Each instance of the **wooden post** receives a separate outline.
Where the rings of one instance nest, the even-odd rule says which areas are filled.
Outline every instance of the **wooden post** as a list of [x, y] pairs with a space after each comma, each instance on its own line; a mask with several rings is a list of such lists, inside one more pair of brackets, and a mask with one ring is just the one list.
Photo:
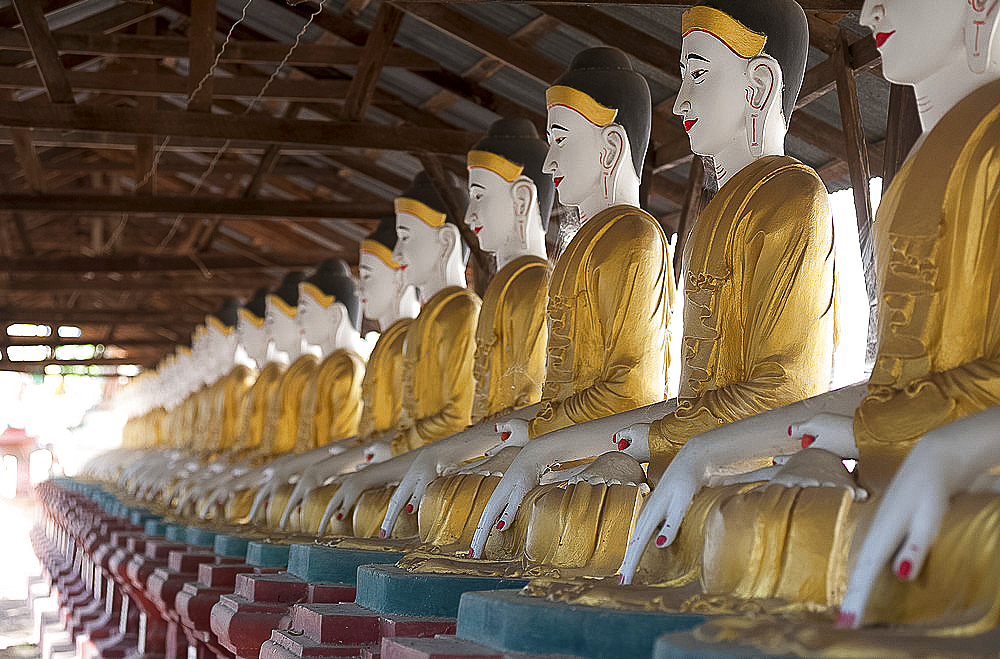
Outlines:
[[191, 19], [189, 33], [188, 110], [207, 112], [211, 111], [213, 88], [213, 78], [209, 75], [215, 56], [215, 33], [217, 13], [216, 0], [191, 0]]
[[675, 283], [679, 283], [681, 276], [681, 270], [684, 250], [688, 236], [702, 210], [704, 202], [704, 183], [705, 171], [703, 158], [696, 155], [691, 162], [684, 202], [678, 222], [678, 237], [674, 253], [673, 264]]
[[883, 196], [922, 131], [913, 86], [892, 84], [890, 90], [887, 118], [887, 134], [883, 170]]
[[849, 44], [842, 34], [840, 48], [830, 57], [837, 58], [836, 76], [838, 100], [842, 123], [847, 143], [847, 156], [856, 210], [856, 217], [863, 270], [870, 311], [866, 357], [866, 365], [873, 365], [877, 348], [877, 290], [872, 229], [872, 210], [869, 191], [870, 174], [867, 151], [854, 72], [850, 62]]
[[438, 157], [430, 154], [420, 154], [419, 157], [431, 183], [445, 204], [449, 215], [453, 218], [462, 238], [470, 248], [470, 255], [472, 259], [472, 288], [481, 298], [484, 294], [487, 286], [494, 273], [494, 259], [480, 248], [477, 236], [464, 221], [465, 209], [461, 202], [455, 195], [453, 186], [449, 184], [448, 175]]

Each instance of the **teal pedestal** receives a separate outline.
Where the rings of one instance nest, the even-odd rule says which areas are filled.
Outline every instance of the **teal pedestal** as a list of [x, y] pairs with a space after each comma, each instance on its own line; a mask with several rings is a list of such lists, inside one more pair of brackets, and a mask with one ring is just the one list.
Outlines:
[[648, 659], [653, 657], [657, 638], [665, 633], [689, 630], [704, 622], [705, 616], [694, 614], [672, 614], [649, 612], [635, 612], [565, 604], [525, 595], [517, 591], [469, 592], [462, 596], [458, 613], [457, 636], [506, 652], [527, 652], [541, 654], [567, 654], [589, 659], [620, 658]]
[[291, 546], [288, 558], [288, 572], [308, 582], [319, 582], [353, 584], [358, 582], [358, 566], [373, 564], [395, 564], [404, 554], [393, 552], [382, 552], [362, 550], [332, 548], [318, 545], [297, 544]]
[[459, 612], [459, 603], [463, 594], [472, 591], [484, 591], [520, 589], [528, 582], [522, 579], [502, 579], [457, 575], [411, 573], [394, 565], [365, 565], [357, 569], [357, 603], [378, 612], [404, 615], [455, 618]]
[[214, 537], [213, 549], [215, 553], [223, 557], [232, 558], [241, 558], [245, 559], [247, 555], [249, 543], [248, 539], [239, 536], [219, 534]]
[[267, 542], [252, 541], [248, 543], [246, 558], [248, 564], [259, 567], [282, 567], [287, 566], [290, 549], [289, 545], [274, 544]]

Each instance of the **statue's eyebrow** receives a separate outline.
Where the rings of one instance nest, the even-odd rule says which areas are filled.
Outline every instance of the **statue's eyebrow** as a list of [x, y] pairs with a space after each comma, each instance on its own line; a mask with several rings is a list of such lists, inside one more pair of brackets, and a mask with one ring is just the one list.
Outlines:
[[550, 127], [550, 131], [552, 129], [557, 129], [569, 132], [569, 129], [559, 124], [552, 123]]
[[695, 59], [706, 62], [707, 63], [711, 63], [709, 62], [711, 61], [706, 58], [695, 53], [689, 53], [687, 57], [688, 60]]

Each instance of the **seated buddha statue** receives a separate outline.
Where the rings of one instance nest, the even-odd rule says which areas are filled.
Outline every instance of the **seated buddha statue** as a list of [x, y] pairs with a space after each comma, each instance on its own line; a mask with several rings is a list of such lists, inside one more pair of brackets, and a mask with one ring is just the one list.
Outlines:
[[[304, 466], [317, 459], [317, 454], [332, 443], [356, 437], [362, 405], [361, 387], [366, 361], [362, 356], [367, 350], [360, 336], [361, 310], [357, 284], [346, 263], [339, 259], [329, 259], [320, 264], [314, 273], [299, 284], [300, 292], [296, 319], [306, 344], [317, 353], [320, 360], [303, 393], [294, 443], [266, 464], [250, 471], [228, 485], [230, 498], [243, 498], [242, 490], [249, 490], [250, 500], [254, 501], [261, 485], [272, 480], [283, 465], [298, 463]], [[249, 518], [253, 518], [261, 506], [251, 507]], [[284, 507], [283, 502], [275, 504], [279, 515]]]
[[[297, 309], [299, 284], [305, 276], [300, 271], [286, 273], [279, 287], [265, 295], [263, 320], [245, 307], [238, 326], [253, 341], [262, 329], [266, 342], [266, 363], [260, 370], [254, 385], [248, 393], [242, 421], [243, 431], [232, 448], [202, 470], [200, 482], [175, 499], [174, 504], [183, 510], [203, 516], [211, 509], [213, 516], [220, 502], [225, 500], [225, 486], [275, 455], [274, 446], [293, 443], [297, 430], [299, 406], [301, 395], [309, 381], [309, 376], [317, 361], [314, 355], [302, 356], [301, 334], [294, 316]], [[295, 370], [291, 371], [290, 362], [298, 362]]]
[[[352, 515], [352, 526], [358, 536], [367, 537], [386, 527], [379, 535], [386, 538], [394, 528], [399, 536], [407, 525], [382, 524], [386, 514], [388, 486], [399, 481], [417, 458], [434, 473], [468, 457], [483, 453], [495, 444], [495, 420], [501, 415], [526, 408], [540, 399], [545, 366], [545, 309], [551, 268], [545, 255], [545, 232], [554, 195], [552, 178], [541, 170], [547, 148], [530, 122], [522, 119], [502, 119], [491, 125], [487, 137], [474, 146], [467, 156], [469, 200], [465, 221], [476, 232], [481, 249], [494, 255], [498, 271], [486, 289], [476, 328], [475, 383], [472, 411], [473, 425], [459, 433], [335, 479], [337, 490], [329, 502], [319, 528], [325, 528], [323, 521], [342, 520]], [[483, 497], [482, 476], [469, 476], [460, 489], [447, 495], [449, 505], [473, 505], [474, 499]], [[419, 533], [424, 542], [433, 534], [439, 539], [462, 528]], [[440, 523], [449, 528], [453, 523], [441, 517]], [[404, 504], [394, 497], [398, 510]], [[356, 510], [353, 505], [363, 496]]]
[[[645, 543], [659, 528], [659, 545], [668, 547], [684, 537], [691, 518], [708, 518], [702, 555], [702, 587], [708, 592], [750, 597], [776, 597], [815, 610], [840, 605], [839, 624], [848, 628], [865, 622], [917, 623], [933, 637], [980, 633], [997, 625], [997, 576], [991, 557], [997, 542], [997, 496], [963, 492], [978, 475], [996, 465], [993, 434], [983, 428], [998, 400], [996, 308], [1000, 270], [995, 252], [1000, 240], [1000, 100], [1000, 33], [995, 2], [865, 1], [860, 20], [874, 30], [886, 79], [915, 87], [923, 133], [882, 199], [874, 226], [880, 278], [879, 349], [867, 386], [825, 395], [698, 436], [678, 451], [643, 511], [623, 566], [624, 578], [657, 578], [650, 565], [663, 561]], [[724, 465], [776, 454], [792, 455], [772, 480], [745, 492], [718, 496], [714, 488], [698, 491]], [[858, 458], [857, 470], [849, 474], [840, 464], [847, 457]], [[754, 563], [748, 567], [746, 548], [754, 542]], [[766, 538], [752, 528], [776, 530]], [[830, 642], [854, 637], [827, 635]], [[789, 628], [782, 638], [799, 638]]]
[[[494, 420], [504, 434], [486, 439], [501, 447], [484, 463], [459, 471], [460, 478], [447, 477], [421, 498], [419, 516], [446, 532], [432, 539], [443, 544], [469, 538], [487, 496], [474, 501], [463, 496], [453, 509], [448, 506], [450, 486], [462, 487], [466, 476], [493, 476], [504, 471], [512, 453], [527, 451], [545, 436], [586, 421], [662, 400], [665, 392], [667, 329], [673, 288], [665, 239], [657, 222], [638, 207], [639, 175], [648, 141], [651, 111], [648, 85], [624, 54], [613, 48], [594, 48], [578, 53], [567, 72], [547, 91], [547, 129], [549, 145], [541, 170], [551, 176], [561, 203], [575, 207], [584, 222], [553, 268], [546, 305], [547, 355], [540, 405], [500, 416]], [[415, 505], [414, 493], [437, 475], [435, 466], [416, 462], [396, 492], [398, 510], [408, 500]], [[524, 542], [495, 547], [494, 558], [521, 561]], [[482, 453], [483, 443], [451, 459], [453, 463]], [[480, 479], [487, 495], [496, 479]], [[447, 526], [433, 521], [450, 515]], [[472, 564], [455, 569], [480, 569]], [[388, 518], [381, 529], [389, 531]]]
[[[834, 328], [833, 230], [825, 187], [814, 171], [784, 154], [784, 139], [803, 75], [808, 45], [807, 19], [796, 3], [787, 0], [752, 3], [708, 3], [685, 14], [681, 69], [684, 76], [673, 110], [682, 117], [694, 153], [712, 158], [720, 190], [695, 223], [683, 254], [684, 298], [681, 379], [678, 399], [591, 422], [531, 442], [509, 467], [480, 519], [471, 552], [479, 556], [493, 528], [509, 529], [525, 497], [556, 464], [603, 454], [615, 432], [631, 424], [630, 432], [614, 441], [631, 442], [637, 462], [612, 452], [572, 475], [563, 492], [525, 500], [534, 509], [519, 513], [528, 517], [528, 558], [576, 567], [585, 574], [614, 574], [623, 557], [630, 528], [638, 513], [638, 504], [595, 515], [593, 484], [643, 482], [638, 462], [649, 462], [649, 476], [654, 480], [680, 446], [701, 431], [827, 390], [830, 381]], [[611, 532], [610, 522], [623, 519], [623, 529]]]
[[[316, 469], [324, 478], [338, 475], [366, 462], [366, 456], [381, 452], [384, 458], [401, 454], [452, 434], [469, 424], [473, 400], [473, 374], [476, 323], [480, 307], [479, 297], [465, 287], [465, 248], [456, 225], [460, 218], [449, 218], [443, 202], [425, 174], [420, 172], [402, 196], [395, 200], [397, 241], [391, 258], [400, 264], [405, 283], [416, 288], [422, 303], [420, 312], [407, 329], [403, 360], [403, 401], [399, 427], [394, 431], [327, 458]], [[327, 496], [322, 502], [305, 500], [306, 518], [300, 524], [305, 530], [317, 528], [329, 498], [327, 490], [315, 490], [313, 496]]]
[[399, 429], [403, 394], [403, 349], [407, 331], [420, 306], [414, 287], [405, 282], [400, 264], [391, 258], [397, 239], [394, 215], [381, 220], [376, 229], [360, 243], [359, 262], [361, 306], [366, 317], [376, 322], [382, 330], [369, 358], [361, 386], [362, 396], [361, 415], [356, 436], [348, 440], [328, 443], [325, 447], [273, 463], [274, 473], [267, 483], [258, 490], [250, 516], [255, 516], [260, 507], [273, 499], [288, 501], [283, 510], [278, 504], [268, 505], [269, 527], [300, 531], [322, 513], [299, 515], [302, 501], [308, 500], [315, 506], [323, 506], [329, 497], [320, 492], [313, 495], [314, 490], [336, 488], [322, 483], [328, 478], [325, 458], [342, 453], [347, 449], [369, 444], [381, 437], [390, 436]]

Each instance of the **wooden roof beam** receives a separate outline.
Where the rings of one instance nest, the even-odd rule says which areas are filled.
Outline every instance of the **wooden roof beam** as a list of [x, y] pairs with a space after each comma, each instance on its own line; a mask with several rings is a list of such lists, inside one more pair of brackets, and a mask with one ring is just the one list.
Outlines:
[[393, 211], [391, 202], [372, 201], [348, 203], [336, 201], [293, 201], [277, 199], [240, 199], [200, 197], [93, 195], [44, 195], [0, 194], [0, 210], [18, 211], [22, 213], [71, 213], [79, 215], [118, 213], [166, 215], [177, 214], [202, 215], [219, 215], [279, 220], [289, 217], [321, 219], [377, 219]]
[[196, 260], [188, 256], [171, 256], [155, 255], [136, 257], [22, 257], [5, 260], [0, 266], [0, 272], [17, 276], [45, 276], [57, 272], [66, 275], [72, 274], [94, 276], [141, 274], [145, 276], [158, 275], [200, 275], [205, 270], [216, 274], [229, 273], [233, 274], [258, 273], [268, 269], [280, 270], [310, 267], [330, 254], [328, 250], [317, 250], [313, 252], [266, 252], [252, 257], [236, 254], [200, 254]]
[[[58, 50], [65, 54], [147, 59], [184, 58], [189, 56], [189, 39], [182, 37], [156, 36], [140, 36], [120, 33], [108, 34], [58, 31], [53, 36]], [[362, 47], [351, 45], [331, 45], [300, 43], [288, 60], [287, 65], [315, 67], [358, 66], [363, 51]], [[220, 59], [220, 64], [249, 63], [279, 63], [289, 51], [287, 43], [241, 40], [232, 39]], [[392, 47], [387, 52], [384, 66], [418, 70], [439, 70], [441, 66], [429, 58], [399, 47]], [[31, 51], [21, 30], [0, 28], [0, 50], [19, 51]]]
[[372, 30], [369, 33], [362, 54], [342, 108], [340, 119], [347, 121], [363, 119], [365, 110], [374, 97], [375, 87], [387, 60], [388, 54], [405, 14], [402, 10], [388, 2], [383, 2], [378, 10]]
[[52, 103], [74, 104], [73, 90], [69, 82], [65, 69], [60, 61], [58, 51], [44, 15], [42, 3], [37, 0], [12, 0], [16, 9], [37, 67], [45, 84], [45, 89]]
[[206, 314], [202, 313], [172, 309], [157, 311], [144, 310], [100, 309], [29, 308], [4, 306], [0, 308], [0, 324], [19, 323], [65, 325], [150, 325], [195, 324], [203, 321]]
[[47, 106], [35, 103], [0, 102], [0, 124], [12, 127], [46, 128], [105, 132], [138, 135], [150, 134], [272, 143], [288, 145], [308, 145], [316, 148], [347, 147], [464, 155], [483, 136], [465, 131], [426, 128], [416, 131], [404, 126], [387, 126], [353, 122], [332, 122], [312, 120], [292, 120], [267, 117], [238, 117], [212, 114], [193, 116], [185, 112], [159, 111], [150, 116], [125, 108], [100, 108], [51, 105]]

